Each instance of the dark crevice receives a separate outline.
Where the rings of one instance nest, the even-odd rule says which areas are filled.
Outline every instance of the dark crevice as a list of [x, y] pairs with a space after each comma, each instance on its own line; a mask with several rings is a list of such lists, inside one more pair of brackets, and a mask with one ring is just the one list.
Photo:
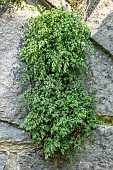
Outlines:
[[20, 125], [15, 123], [16, 122], [9, 121], [11, 120], [2, 119], [1, 118], [0, 123], [4, 123], [8, 124], [17, 128], [19, 128]]
[[113, 56], [109, 51], [96, 41], [92, 38], [94, 37], [92, 37], [90, 38], [94, 46], [96, 46], [100, 47], [100, 48], [105, 54], [109, 55], [110, 58], [113, 58]]
[[52, 7], [56, 7], [55, 6], [51, 4], [51, 3], [46, 0], [45, 1], [46, 3]]

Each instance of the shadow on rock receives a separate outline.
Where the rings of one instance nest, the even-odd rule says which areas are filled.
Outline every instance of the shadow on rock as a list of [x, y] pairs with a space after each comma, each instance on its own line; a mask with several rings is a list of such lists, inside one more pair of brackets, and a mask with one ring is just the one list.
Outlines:
[[107, 16], [102, 22], [99, 28], [98, 29], [98, 30], [92, 37], [96, 42], [104, 48], [112, 55], [113, 55], [113, 12]]

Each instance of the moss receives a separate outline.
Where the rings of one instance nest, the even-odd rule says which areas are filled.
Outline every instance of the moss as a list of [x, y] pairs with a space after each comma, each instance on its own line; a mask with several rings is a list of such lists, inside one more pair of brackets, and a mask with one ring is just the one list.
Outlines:
[[113, 126], [113, 116], [99, 115], [97, 115], [97, 117], [101, 122], [102, 120], [103, 124]]

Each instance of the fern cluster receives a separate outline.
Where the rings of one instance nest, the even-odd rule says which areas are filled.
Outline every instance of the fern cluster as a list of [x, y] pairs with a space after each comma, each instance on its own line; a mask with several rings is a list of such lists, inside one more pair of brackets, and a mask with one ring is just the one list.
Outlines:
[[80, 17], [70, 12], [65, 11], [61, 8], [57, 9], [53, 8], [54, 9], [45, 11], [39, 16], [30, 19], [28, 24], [28, 28], [25, 34], [25, 39], [20, 54], [20, 60], [26, 62], [26, 66], [23, 70], [24, 73], [23, 78], [24, 85], [26, 85], [26, 82], [31, 82], [28, 87], [22, 95], [23, 98], [28, 105], [28, 115], [21, 126], [31, 133], [33, 142], [37, 142], [40, 147], [44, 149], [45, 158], [52, 157], [55, 153], [59, 152], [63, 154], [71, 148], [79, 148], [82, 141], [90, 135], [94, 126], [96, 122], [96, 115], [94, 111], [94, 100], [93, 96], [86, 91], [84, 87], [82, 79], [83, 74], [87, 70], [86, 57], [84, 51], [91, 48], [90, 36], [90, 32], [89, 28], [80, 22]]

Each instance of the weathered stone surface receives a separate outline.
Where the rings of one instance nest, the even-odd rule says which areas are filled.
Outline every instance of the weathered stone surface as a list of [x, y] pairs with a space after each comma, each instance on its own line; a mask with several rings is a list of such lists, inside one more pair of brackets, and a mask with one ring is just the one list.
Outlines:
[[48, 161], [44, 161], [43, 157], [40, 153], [40, 152], [33, 150], [35, 151], [31, 151], [29, 152], [23, 153], [20, 155], [19, 156], [19, 169], [21, 170], [25, 169], [23, 170], [54, 170], [54, 164], [52, 162]]
[[65, 158], [66, 159], [61, 159], [61, 158], [57, 160], [58, 159], [50, 159], [46, 161], [43, 156], [39, 150], [35, 151], [34, 149], [34, 151], [26, 152], [19, 155], [19, 166], [20, 170], [29, 170], [27, 169], [32, 170], [72, 170], [72, 165], [71, 167], [70, 162], [69, 160]]
[[113, 127], [111, 126], [98, 126], [95, 131], [95, 133], [96, 137], [94, 142], [89, 142], [85, 143], [85, 149], [83, 153], [80, 156], [78, 160], [79, 164], [78, 165], [78, 169], [85, 170], [112, 170], [113, 166], [113, 151], [112, 153], [113, 147], [113, 142], [112, 144], [113, 136]]
[[90, 3], [87, 13], [87, 19], [86, 23], [91, 29], [92, 34], [92, 38], [99, 44], [101, 45], [108, 51], [113, 55], [113, 23], [113, 0], [91, 0]]
[[[65, 9], [69, 11], [71, 10], [71, 6], [68, 4], [70, 3], [68, 3], [64, 0], [32, 0], [35, 5], [38, 5], [36, 4], [46, 7], [47, 9], [51, 9], [53, 7], [59, 7], [63, 6], [64, 8]], [[30, 0], [27, 0], [28, 4]]]
[[11, 142], [18, 141], [20, 142], [25, 141], [30, 141], [30, 134], [29, 136], [26, 132], [25, 134], [25, 131], [13, 126], [14, 125], [7, 124], [9, 123], [0, 122], [0, 141], [13, 141]]
[[7, 157], [5, 153], [0, 153], [0, 170], [8, 170], [7, 163]]
[[108, 115], [112, 115], [113, 117], [113, 57], [112, 59], [109, 55], [102, 51], [99, 46], [95, 46], [94, 54], [88, 54], [88, 59], [91, 65], [91, 68], [93, 72], [93, 75], [91, 81], [89, 82], [90, 84], [91, 89], [92, 89], [96, 90], [97, 94], [97, 98], [96, 111], [98, 114]]
[[62, 5], [65, 9], [70, 10], [71, 10], [71, 6], [64, 0], [44, 0], [51, 5], [57, 7], [61, 7]]
[[46, 0], [31, 0], [33, 1], [29, 0], [26, 0], [27, 4], [34, 6], [40, 5], [44, 7], [46, 7], [46, 9], [51, 9], [52, 8], [51, 3], [50, 5], [47, 1], [46, 3]]
[[18, 105], [19, 103], [19, 98], [18, 98], [22, 90], [21, 83], [21, 77], [20, 70], [21, 66], [19, 62], [19, 59], [18, 54], [21, 43], [21, 38], [22, 40], [23, 33], [25, 30], [25, 24], [27, 19], [32, 16], [38, 15], [40, 13], [37, 11], [32, 12], [25, 8], [21, 8], [16, 11], [10, 13], [6, 12], [1, 15], [0, 20], [0, 119], [3, 120], [7, 120], [19, 124], [21, 123], [26, 114], [26, 112], [25, 108], [19, 109]]
[[95, 140], [92, 142], [88, 142], [88, 141], [84, 143], [84, 148], [82, 152], [78, 152], [74, 154], [70, 160], [66, 159], [58, 161], [56, 167], [56, 163], [55, 160], [51, 161], [52, 160], [45, 161], [39, 151], [32, 151], [23, 153], [19, 155], [19, 164], [20, 170], [44, 170], [88, 170], [112, 170], [113, 166], [113, 141], [113, 127], [111, 126], [97, 126], [95, 130]]
[[[70, 159], [60, 159], [56, 161], [56, 159], [50, 159], [46, 161], [44, 159], [41, 151], [31, 148], [26, 144], [26, 148], [24, 143], [22, 148], [21, 143], [21, 145], [17, 144], [16, 143], [16, 147], [12, 142], [12, 147], [10, 142], [10, 146], [4, 145], [4, 151], [6, 146], [6, 153], [8, 150], [8, 167], [10, 167], [10, 169], [8, 170], [12, 170], [11, 168], [15, 170], [19, 169], [20, 170], [112, 170], [113, 164], [113, 136], [113, 126], [97, 126], [95, 130], [94, 129], [95, 136], [95, 140], [91, 141], [85, 141], [84, 144], [84, 148], [82, 152], [78, 151], [73, 154], [70, 155]], [[2, 170], [1, 166], [2, 167], [7, 167], [7, 159], [5, 154], [4, 153], [0, 153], [0, 170]], [[12, 168], [14, 167], [11, 166], [17, 165], [17, 167]], [[7, 169], [8, 168], [4, 169], [7, 170]]]

